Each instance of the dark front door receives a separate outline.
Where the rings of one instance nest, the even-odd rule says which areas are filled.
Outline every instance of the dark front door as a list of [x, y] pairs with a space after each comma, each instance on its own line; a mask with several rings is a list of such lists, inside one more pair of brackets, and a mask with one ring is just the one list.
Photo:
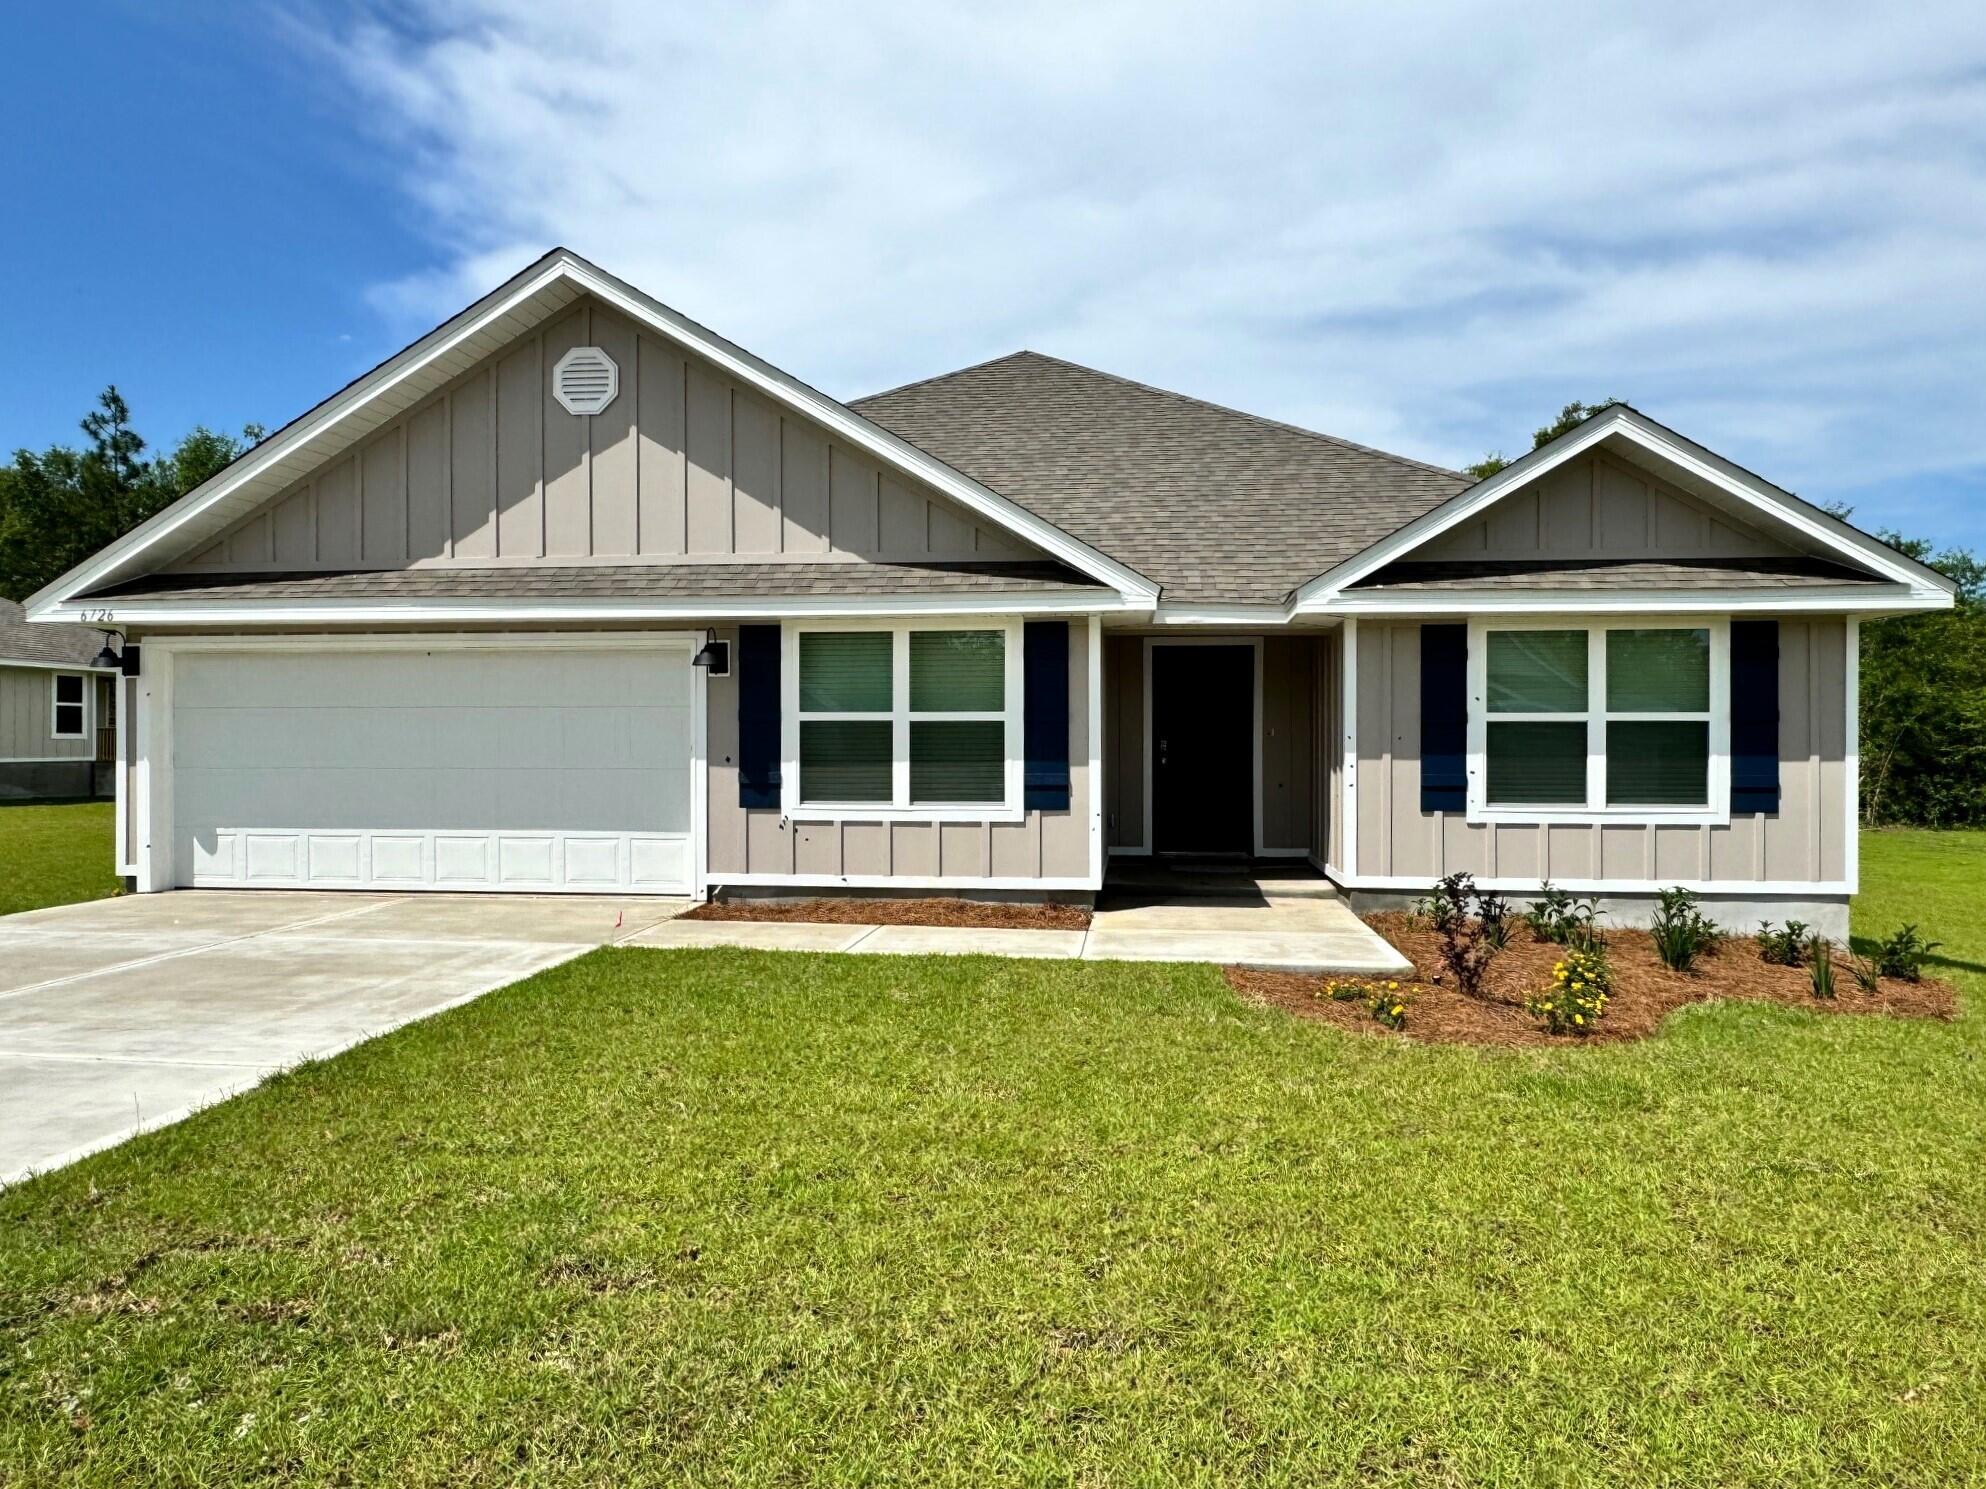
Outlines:
[[1253, 646], [1244, 645], [1175, 645], [1159, 643], [1153, 646], [1152, 740], [1154, 847], [1160, 853], [1250, 854], [1253, 846]]

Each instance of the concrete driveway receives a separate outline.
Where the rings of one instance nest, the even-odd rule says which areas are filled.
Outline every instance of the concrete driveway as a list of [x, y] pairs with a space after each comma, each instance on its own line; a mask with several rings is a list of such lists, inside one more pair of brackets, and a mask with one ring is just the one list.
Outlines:
[[185, 891], [59, 907], [0, 918], [0, 1185], [61, 1164], [187, 1114], [303, 1060], [327, 1055], [666, 920], [690, 904], [652, 898]]

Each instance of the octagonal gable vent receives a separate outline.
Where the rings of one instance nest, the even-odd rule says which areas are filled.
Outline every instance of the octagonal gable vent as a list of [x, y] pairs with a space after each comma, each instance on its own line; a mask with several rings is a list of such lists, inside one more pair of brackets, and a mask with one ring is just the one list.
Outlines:
[[600, 347], [580, 345], [561, 356], [553, 368], [553, 392], [561, 406], [573, 415], [591, 415], [600, 413], [612, 403], [618, 392], [618, 366]]

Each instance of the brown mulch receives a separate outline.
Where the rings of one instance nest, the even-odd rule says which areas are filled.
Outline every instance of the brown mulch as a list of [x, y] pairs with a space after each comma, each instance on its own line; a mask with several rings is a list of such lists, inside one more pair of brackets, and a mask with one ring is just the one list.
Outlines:
[[693, 920], [905, 925], [1036, 930], [1080, 930], [1089, 927], [1092, 912], [1074, 904], [972, 901], [954, 898], [902, 899], [819, 898], [800, 901], [720, 900], [699, 906], [680, 918]]
[[[1404, 1036], [1421, 1041], [1515, 1047], [1611, 1043], [1648, 1037], [1678, 1007], [1716, 999], [1767, 1001], [1816, 1011], [1950, 1019], [1956, 1015], [1956, 996], [1951, 986], [1930, 978], [1915, 984], [1885, 977], [1879, 994], [1864, 993], [1841, 958], [1836, 959], [1836, 997], [1832, 1002], [1812, 997], [1809, 970], [1764, 963], [1751, 937], [1730, 936], [1689, 975], [1663, 967], [1645, 930], [1615, 929], [1606, 933], [1613, 984], [1605, 1016], [1590, 1036], [1555, 1036], [1545, 1033], [1521, 1006], [1528, 996], [1547, 985], [1563, 948], [1533, 941], [1523, 925], [1488, 967], [1483, 998], [1466, 997], [1450, 985], [1441, 963], [1438, 937], [1408, 914], [1388, 911], [1363, 918], [1414, 964], [1414, 974], [1398, 979], [1409, 1008]], [[1370, 1017], [1363, 1001], [1338, 1004], [1321, 995], [1326, 977], [1229, 967], [1224, 972], [1230, 986], [1245, 998], [1360, 1032], [1390, 1033]]]

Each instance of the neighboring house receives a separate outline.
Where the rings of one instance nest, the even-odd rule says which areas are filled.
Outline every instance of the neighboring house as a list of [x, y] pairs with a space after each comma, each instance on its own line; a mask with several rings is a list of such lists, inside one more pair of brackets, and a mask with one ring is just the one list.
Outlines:
[[103, 632], [76, 624], [30, 624], [20, 604], [0, 599], [0, 801], [45, 798], [76, 798], [110, 794], [115, 785], [115, 673], [96, 665], [106, 639]]
[[30, 601], [34, 617], [119, 628], [138, 649], [122, 780], [124, 868], [145, 891], [179, 885], [658, 891], [843, 888], [1082, 895], [1100, 888], [1110, 853], [1307, 858], [1362, 903], [1398, 903], [1453, 869], [1521, 895], [1547, 879], [1635, 912], [1663, 885], [1693, 885], [1728, 922], [1791, 914], [1839, 931], [1856, 878], [1856, 657], [1861, 619], [1952, 603], [1942, 576], [1627, 407], [1613, 407], [1484, 481], [1026, 352], [844, 405], [826, 397], [569, 252], [558, 250], [337, 394]]

